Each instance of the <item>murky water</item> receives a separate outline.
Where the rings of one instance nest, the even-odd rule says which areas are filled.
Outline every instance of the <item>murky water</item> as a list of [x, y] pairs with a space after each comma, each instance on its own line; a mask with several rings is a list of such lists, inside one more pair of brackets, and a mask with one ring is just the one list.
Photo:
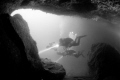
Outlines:
[[[80, 58], [76, 58], [73, 56], [66, 56], [59, 60], [58, 63], [62, 64], [66, 70], [67, 71], [67, 75], [72, 76], [87, 76], [88, 74], [89, 68], [87, 64], [89, 56], [87, 56], [88, 51], [89, 51], [92, 44], [100, 42], [104, 42], [109, 43], [114, 46], [118, 49], [120, 48], [120, 28], [118, 22], [116, 22], [120, 19], [115, 19], [114, 23], [112, 23], [108, 21], [101, 18], [100, 17], [97, 21], [95, 20], [82, 18], [77, 16], [62, 16], [64, 15], [59, 16], [47, 13], [47, 16], [45, 12], [35, 11], [30, 12], [26, 10], [21, 13], [20, 13], [27, 22], [28, 24], [30, 29], [30, 33], [33, 38], [37, 43], [38, 50], [40, 51], [46, 49], [46, 46], [51, 42], [58, 41], [60, 37], [68, 37], [69, 32], [73, 31], [73, 32], [78, 34], [78, 36], [83, 35], [87, 35], [87, 37], [81, 39], [80, 44], [79, 46], [72, 48], [77, 51], [81, 50], [85, 50], [84, 54], [83, 52], [84, 57], [82, 56], [78, 57]], [[43, 58], [48, 58], [52, 60], [53, 61], [55, 61], [62, 56], [59, 55], [58, 56], [54, 50], [48, 50], [39, 55]]]

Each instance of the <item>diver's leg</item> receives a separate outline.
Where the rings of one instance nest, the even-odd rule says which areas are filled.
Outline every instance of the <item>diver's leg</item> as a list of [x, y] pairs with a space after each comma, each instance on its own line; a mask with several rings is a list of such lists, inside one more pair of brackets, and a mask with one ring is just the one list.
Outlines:
[[79, 51], [75, 54], [73, 55], [77, 58], [80, 56], [84, 57], [83, 52], [84, 54], [84, 50], [80, 51]]
[[80, 39], [87, 36], [88, 35], [82, 35], [84, 36], [80, 36], [76, 37], [75, 41], [72, 41], [69, 46], [70, 47], [75, 46], [79, 46], [80, 42]]
[[80, 43], [80, 39], [84, 37], [86, 37], [86, 35], [82, 35], [84, 36], [80, 36], [76, 37], [74, 45], [75, 44], [77, 47]]
[[80, 37], [76, 37], [75, 41], [73, 43], [72, 41], [72, 46], [78, 46], [80, 43]]
[[79, 45], [80, 43], [80, 38], [82, 37], [77, 37], [75, 40], [76, 45]]

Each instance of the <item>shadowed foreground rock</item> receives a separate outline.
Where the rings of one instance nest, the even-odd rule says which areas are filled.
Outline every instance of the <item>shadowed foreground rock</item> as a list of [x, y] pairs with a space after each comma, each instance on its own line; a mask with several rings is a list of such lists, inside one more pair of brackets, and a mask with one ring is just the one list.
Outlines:
[[[38, 55], [38, 51], [37, 49], [36, 42], [32, 39], [31, 35], [30, 37], [29, 29], [26, 22], [22, 19], [20, 15], [17, 15], [17, 16], [13, 18], [11, 17], [7, 14], [1, 14], [0, 17], [0, 49], [1, 57], [0, 55], [1, 69], [1, 76], [4, 79], [8, 78], [13, 80], [20, 79], [29, 79], [50, 80], [62, 80], [66, 74], [64, 68], [60, 65], [59, 64], [48, 61], [49, 62], [44, 61], [43, 59], [41, 60]], [[50, 68], [49, 67], [53, 69], [46, 69], [46, 68]], [[53, 65], [48, 65], [50, 63]], [[45, 67], [44, 65], [45, 65], [47, 66]], [[45, 63], [43, 64], [41, 63]]]
[[[62, 80], [65, 76], [66, 73], [65, 70], [62, 65], [61, 65], [57, 63], [55, 63], [50, 60], [46, 58], [47, 59], [40, 59], [43, 61], [41, 61], [43, 66], [46, 71], [46, 73], [44, 75], [45, 78], [43, 79], [47, 79], [49, 76], [49, 80]], [[48, 75], [48, 76], [45, 75], [49, 74]], [[52, 77], [53, 76], [55, 77]]]
[[120, 54], [116, 49], [109, 45], [104, 43], [100, 43], [92, 45], [90, 56], [90, 60], [89, 64], [90, 70], [91, 68], [90, 72], [94, 77], [94, 79], [92, 80], [120, 80]]

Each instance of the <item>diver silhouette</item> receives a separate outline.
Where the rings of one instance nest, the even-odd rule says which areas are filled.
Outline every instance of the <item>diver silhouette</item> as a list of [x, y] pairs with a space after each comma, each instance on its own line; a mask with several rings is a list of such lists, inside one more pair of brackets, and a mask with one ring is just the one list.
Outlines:
[[[80, 39], [87, 36], [88, 35], [78, 36], [76, 36], [78, 35], [73, 33], [73, 32], [70, 32], [69, 35], [69, 37], [65, 38], [60, 38], [58, 43], [60, 47], [61, 46], [62, 46], [67, 49], [73, 46], [79, 46], [80, 42]], [[52, 46], [56, 44], [56, 42], [51, 42], [53, 43], [49, 43], [49, 44], [46, 48], [52, 47]]]
[[84, 37], [86, 37], [86, 35], [81, 36], [76, 37], [76, 39], [74, 40], [71, 38], [61, 38], [59, 41], [59, 46], [63, 46], [67, 48], [69, 48], [73, 46], [79, 46], [80, 42], [80, 39]]
[[82, 55], [84, 58], [83, 53], [84, 51], [83, 50], [81, 51], [76, 52], [75, 50], [71, 50], [70, 48], [74, 46], [79, 46], [80, 44], [80, 39], [87, 36], [88, 35], [79, 36], [78, 37], [76, 33], [75, 35], [72, 31], [71, 33], [70, 31], [69, 36], [68, 38], [60, 38], [59, 41], [59, 46], [63, 46], [64, 50], [65, 51], [60, 52], [56, 50], [58, 55], [66, 56], [67, 55], [75, 56], [77, 58]]
[[72, 31], [71, 33], [70, 31], [69, 36], [68, 38], [60, 38], [59, 40], [59, 44], [60, 46], [64, 46], [65, 48], [69, 48], [73, 46], [79, 46], [80, 42], [80, 39], [87, 36], [88, 35], [79, 36], [78, 37], [76, 33], [75, 35]]
[[57, 53], [58, 55], [67, 56], [67, 55], [76, 57], [77, 59], [79, 56], [86, 57], [83, 55], [84, 51], [85, 50], [77, 51], [77, 52], [74, 50], [66, 50], [68, 51], [61, 52], [57, 51]]
[[[67, 55], [72, 55], [76, 57], [79, 57], [81, 55], [83, 56], [84, 55], [80, 53], [83, 53], [83, 50], [82, 52], [78, 51], [77, 53], [76, 51], [69, 49], [74, 46], [79, 46], [80, 42], [80, 39], [87, 36], [88, 35], [78, 36], [77, 35], [77, 34], [72, 33], [74, 32], [70, 32], [69, 35], [69, 37], [65, 38], [60, 38], [59, 40], [59, 44], [58, 42], [59, 46], [54, 48], [53, 47], [54, 51], [57, 51], [57, 54], [64, 56]], [[53, 42], [49, 44], [50, 45], [46, 47], [48, 48], [51, 47], [56, 44], [54, 43], [56, 42]], [[63, 47], [63, 51], [62, 52], [58, 51], [58, 49], [59, 47]]]

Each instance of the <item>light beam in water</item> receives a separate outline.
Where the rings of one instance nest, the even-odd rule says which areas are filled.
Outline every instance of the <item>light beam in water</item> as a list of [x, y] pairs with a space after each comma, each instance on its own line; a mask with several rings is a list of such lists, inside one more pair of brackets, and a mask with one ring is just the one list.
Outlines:
[[60, 58], [55, 61], [56, 62], [57, 62], [64, 57], [62, 55]]
[[59, 44], [57, 44], [49, 48], [43, 50], [38, 53], [41, 54], [53, 48], [55, 48], [59, 47]]

